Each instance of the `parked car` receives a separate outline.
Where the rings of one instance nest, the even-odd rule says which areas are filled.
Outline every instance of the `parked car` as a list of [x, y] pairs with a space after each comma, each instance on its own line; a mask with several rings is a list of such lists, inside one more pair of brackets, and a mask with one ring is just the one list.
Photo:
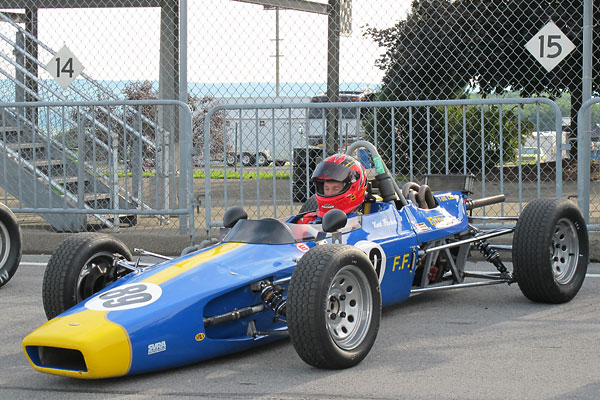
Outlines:
[[[547, 157], [543, 150], [536, 147], [522, 147], [520, 154], [520, 159], [522, 164], [536, 164], [538, 161], [538, 156], [540, 162], [543, 163], [547, 161]], [[517, 162], [519, 159], [517, 157]]]
[[270, 150], [263, 149], [258, 151], [252, 150], [244, 150], [238, 153], [232, 152], [228, 153], [226, 160], [227, 165], [232, 166], [236, 165], [238, 163], [246, 167], [257, 166], [270, 166], [273, 162], [277, 166], [286, 165], [284, 164], [288, 161], [284, 159], [274, 159], [271, 155]]

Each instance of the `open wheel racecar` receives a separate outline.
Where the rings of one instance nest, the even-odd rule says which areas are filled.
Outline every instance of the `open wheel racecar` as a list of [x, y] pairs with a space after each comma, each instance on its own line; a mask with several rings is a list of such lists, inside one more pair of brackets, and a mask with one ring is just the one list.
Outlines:
[[[585, 223], [575, 204], [563, 199], [542, 199], [531, 202], [524, 209], [513, 228], [478, 229], [469, 210], [504, 201], [503, 195], [473, 200], [469, 198], [468, 177], [460, 178], [460, 185], [448, 189], [414, 183], [398, 187], [372, 144], [362, 141], [349, 146], [349, 154], [362, 147], [370, 152], [375, 166], [374, 192], [359, 215], [333, 210], [326, 213], [321, 224], [293, 224], [294, 218], [249, 220], [241, 207], [229, 208], [222, 222], [229, 232], [215, 245], [151, 265], [140, 264], [122, 242], [102, 234], [79, 234], [64, 241], [50, 259], [43, 281], [43, 302], [48, 321], [23, 339], [23, 350], [35, 370], [77, 378], [103, 378], [153, 371], [192, 363], [262, 345], [289, 336], [297, 354], [307, 363], [318, 368], [337, 369], [352, 367], [364, 359], [375, 342], [381, 318], [381, 307], [401, 302], [416, 293], [488, 285], [517, 283], [524, 295], [534, 302], [561, 303], [573, 299], [583, 283], [588, 263], [588, 237]], [[512, 272], [504, 265], [497, 249], [487, 240], [513, 233]], [[472, 273], [464, 269], [471, 250], [480, 251], [498, 272]], [[317, 205], [311, 198], [300, 212], [313, 211]], [[158, 255], [138, 249], [140, 254]]]

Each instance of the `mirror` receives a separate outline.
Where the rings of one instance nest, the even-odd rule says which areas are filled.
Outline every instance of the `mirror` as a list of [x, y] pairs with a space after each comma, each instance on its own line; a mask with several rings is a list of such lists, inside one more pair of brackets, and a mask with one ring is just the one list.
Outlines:
[[338, 209], [332, 209], [325, 214], [322, 221], [322, 227], [325, 232], [334, 232], [346, 226], [347, 220], [347, 215], [342, 211]]

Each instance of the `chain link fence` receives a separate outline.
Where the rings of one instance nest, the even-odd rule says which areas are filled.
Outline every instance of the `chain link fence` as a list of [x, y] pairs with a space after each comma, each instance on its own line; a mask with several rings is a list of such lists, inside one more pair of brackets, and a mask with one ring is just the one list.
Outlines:
[[[584, 2], [572, 0], [558, 2], [536, 1], [415, 0], [243, 1], [224, 0], [179, 2], [156, 0], [115, 0], [68, 2], [56, 0], [5, 0], [0, 11], [0, 101], [92, 101], [158, 99], [181, 99], [191, 107], [196, 175], [210, 162], [218, 169], [227, 163], [235, 172], [250, 168], [275, 168], [274, 173], [294, 179], [294, 148], [304, 147], [312, 159], [311, 147], [328, 153], [359, 137], [375, 142], [399, 180], [422, 180], [425, 173], [472, 173], [488, 184], [486, 196], [500, 190], [518, 198], [520, 190], [544, 194], [543, 187], [555, 183], [557, 164], [561, 166], [565, 189], [576, 184], [577, 171], [576, 152], [577, 113], [584, 95]], [[562, 131], [557, 134], [554, 111], [545, 104], [428, 107], [403, 109], [392, 115], [390, 109], [339, 109], [338, 113], [316, 108], [310, 113], [294, 110], [290, 116], [264, 110], [251, 116], [223, 111], [212, 116], [208, 155], [204, 150], [203, 118], [212, 106], [242, 104], [399, 101], [531, 97], [539, 96], [555, 100], [563, 117]], [[177, 137], [179, 130], [179, 113], [165, 108], [150, 118]], [[273, 125], [292, 138], [285, 149], [278, 144], [280, 137], [271, 135]], [[585, 55], [594, 66], [600, 61], [600, 47]], [[600, 109], [591, 107], [592, 130], [600, 121]], [[292, 184], [292, 212], [302, 199]], [[594, 74], [590, 83], [593, 93], [598, 94], [600, 76]], [[600, 6], [593, 7], [593, 26], [600, 22]], [[247, 134], [250, 125], [269, 134]], [[592, 42], [600, 43], [600, 30], [594, 29]], [[560, 32], [542, 30], [551, 21]], [[202, 201], [203, 189], [195, 188], [197, 201]], [[221, 183], [225, 177], [215, 172], [212, 180]], [[550, 71], [541, 61], [557, 61]], [[271, 186], [255, 190], [272, 192]], [[562, 150], [556, 152], [558, 136]], [[492, 190], [493, 182], [504, 182]], [[146, 158], [157, 157], [149, 151]]]
[[[222, 105], [211, 109], [208, 115], [223, 114], [229, 122], [229, 135], [242, 138], [240, 146], [245, 149], [239, 153], [224, 151], [219, 159], [226, 160], [228, 154], [242, 156], [225, 162], [214, 160], [206, 166], [204, 186], [194, 185], [205, 205], [205, 219], [200, 217], [208, 229], [219, 226], [226, 210], [233, 205], [243, 205], [251, 218], [278, 217], [294, 214], [315, 193], [309, 178], [318, 162], [327, 156], [326, 148], [320, 145], [326, 138], [324, 117], [316, 118], [330, 110], [339, 117], [338, 132], [346, 124], [351, 126], [352, 135], [337, 135], [335, 144], [342, 152], [354, 141], [366, 139], [373, 144], [401, 187], [410, 181], [421, 185], [436, 175], [469, 175], [473, 177], [472, 198], [506, 194], [506, 202], [476, 210], [474, 216], [517, 217], [528, 202], [541, 197], [565, 196], [576, 198], [578, 190], [575, 178], [567, 179], [562, 163], [556, 161], [567, 156], [566, 144], [560, 128], [562, 121], [559, 107], [549, 99], [517, 99], [491, 99], [348, 103], [343, 108], [334, 104], [309, 104]], [[375, 166], [369, 153], [360, 151], [353, 155], [362, 162], [368, 171]], [[551, 133], [531, 135], [536, 126], [553, 123], [555, 128]], [[534, 122], [527, 120], [521, 111], [526, 105], [536, 108]], [[398, 145], [389, 136], [401, 134], [406, 139]], [[313, 127], [319, 133], [314, 136], [298, 134]], [[451, 189], [432, 185], [432, 191]], [[421, 118], [426, 121], [425, 127], [415, 123]], [[543, 114], [553, 117], [551, 121], [544, 121]], [[204, 122], [212, 126], [213, 117]], [[370, 179], [374, 178], [374, 171], [369, 171]], [[271, 153], [283, 158], [272, 158]]]
[[[0, 201], [20, 215], [22, 227], [53, 230], [60, 232], [77, 232], [91, 230], [117, 232], [123, 229], [143, 230], [146, 234], [165, 229], [193, 238], [194, 226], [190, 192], [191, 180], [191, 115], [184, 103], [166, 100], [140, 101], [0, 103], [0, 139], [3, 145], [0, 149]], [[177, 143], [173, 134], [161, 128], [156, 117], [162, 108], [173, 108], [172, 112], [180, 112], [187, 126]]]

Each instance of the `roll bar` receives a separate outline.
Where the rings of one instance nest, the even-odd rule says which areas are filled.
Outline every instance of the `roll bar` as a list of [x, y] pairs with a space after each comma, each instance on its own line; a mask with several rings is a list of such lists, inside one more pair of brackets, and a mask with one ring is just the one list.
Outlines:
[[380, 188], [384, 201], [389, 201], [394, 199], [392, 198], [388, 198], [384, 192], [385, 188], [389, 186], [396, 196], [392, 196], [398, 199], [403, 206], [409, 205], [400, 188], [382, 159], [374, 145], [367, 141], [361, 140], [353, 143], [347, 148], [346, 153], [350, 155], [358, 149], [363, 148], [369, 151], [375, 165], [376, 179], [380, 184]]

